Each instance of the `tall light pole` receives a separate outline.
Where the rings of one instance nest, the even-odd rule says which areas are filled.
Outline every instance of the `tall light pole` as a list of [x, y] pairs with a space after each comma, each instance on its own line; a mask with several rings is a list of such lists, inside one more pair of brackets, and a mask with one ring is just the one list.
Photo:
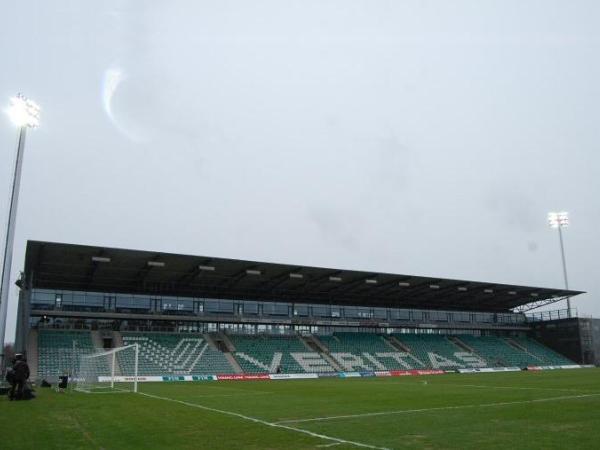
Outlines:
[[[568, 291], [569, 288], [567, 272], [566, 262], [562, 232], [562, 228], [566, 228], [569, 224], [569, 220], [568, 213], [563, 211], [564, 212], [552, 212], [548, 213], [548, 222], [551, 228], [556, 228], [558, 231], [560, 245], [562, 264], [565, 287]], [[571, 317], [571, 310], [570, 297], [567, 297], [567, 314], [570, 319]]]
[[39, 115], [40, 109], [37, 104], [18, 93], [17, 97], [10, 98], [10, 105], [7, 112], [11, 120], [18, 128], [17, 152], [16, 156], [12, 182], [9, 211], [6, 229], [0, 291], [0, 372], [4, 367], [4, 346], [8, 303], [10, 288], [10, 281], [15, 230], [21, 173], [26, 134], [27, 128], [36, 128], [39, 124]]

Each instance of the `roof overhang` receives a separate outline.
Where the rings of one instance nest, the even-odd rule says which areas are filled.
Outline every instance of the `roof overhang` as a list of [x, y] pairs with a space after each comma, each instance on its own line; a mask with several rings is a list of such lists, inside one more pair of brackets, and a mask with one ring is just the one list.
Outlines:
[[578, 291], [386, 273], [323, 268], [201, 256], [182, 255], [167, 253], [37, 241], [28, 241], [27, 245], [24, 271], [29, 286], [33, 288], [81, 291], [162, 295], [203, 298], [237, 299], [386, 307], [501, 312], [516, 310], [524, 311], [583, 293]]

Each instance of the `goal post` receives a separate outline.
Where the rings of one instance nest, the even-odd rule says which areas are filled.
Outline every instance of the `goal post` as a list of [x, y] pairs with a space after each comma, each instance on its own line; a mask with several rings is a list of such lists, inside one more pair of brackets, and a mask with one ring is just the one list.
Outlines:
[[139, 346], [138, 343], [109, 350], [79, 355], [73, 379], [74, 390], [87, 393], [112, 392], [138, 392]]

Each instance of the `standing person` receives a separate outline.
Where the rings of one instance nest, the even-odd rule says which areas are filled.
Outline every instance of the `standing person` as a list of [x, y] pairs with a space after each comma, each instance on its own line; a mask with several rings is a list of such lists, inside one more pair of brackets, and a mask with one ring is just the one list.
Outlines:
[[[14, 400], [14, 396], [16, 385], [14, 370], [12, 367], [9, 367], [6, 372], [6, 376], [5, 377], [6, 381], [10, 384], [11, 387], [9, 391], [9, 400]], [[16, 361], [15, 358], [12, 358], [11, 363], [13, 367]]]
[[17, 400], [21, 400], [23, 397], [23, 389], [27, 380], [30, 375], [30, 371], [27, 362], [21, 353], [15, 355], [15, 362], [13, 366], [14, 377], [14, 381], [12, 385], [10, 395], [11, 399]]

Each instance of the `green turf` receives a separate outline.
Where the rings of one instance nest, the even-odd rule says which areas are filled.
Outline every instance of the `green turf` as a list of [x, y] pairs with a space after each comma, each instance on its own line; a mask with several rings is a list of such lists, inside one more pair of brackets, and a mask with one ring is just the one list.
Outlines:
[[[556, 371], [393, 378], [329, 379], [289, 381], [167, 383], [140, 383], [140, 392], [165, 399], [130, 393], [88, 394], [72, 392], [61, 394], [49, 389], [38, 389], [38, 399], [28, 402], [10, 402], [0, 399], [0, 448], [5, 449], [273, 449], [356, 449], [360, 447], [302, 433], [297, 429], [380, 448], [477, 449], [549, 449], [600, 448], [600, 369]], [[288, 421], [373, 413], [381, 414], [298, 422]], [[248, 418], [197, 408], [193, 404], [240, 414]], [[289, 429], [268, 425], [280, 421]], [[554, 399], [548, 401], [530, 402], [537, 399]]]

